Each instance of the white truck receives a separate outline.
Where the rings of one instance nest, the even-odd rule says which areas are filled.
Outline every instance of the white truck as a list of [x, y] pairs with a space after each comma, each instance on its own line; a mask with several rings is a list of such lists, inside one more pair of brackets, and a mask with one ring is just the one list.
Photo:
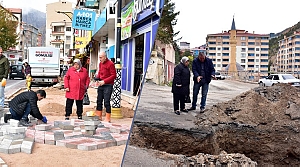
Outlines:
[[59, 48], [49, 47], [29, 47], [28, 50], [28, 60], [27, 60], [31, 68], [32, 84], [54, 84], [58, 83], [58, 78], [60, 74], [60, 50]]

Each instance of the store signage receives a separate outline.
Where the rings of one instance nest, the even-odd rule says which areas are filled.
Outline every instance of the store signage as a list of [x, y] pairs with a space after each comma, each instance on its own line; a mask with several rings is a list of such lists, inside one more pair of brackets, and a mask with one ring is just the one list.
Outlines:
[[144, 11], [145, 10], [149, 8], [151, 9], [149, 10], [154, 10], [154, 0], [134, 0], [133, 15], [133, 19], [136, 21], [138, 19], [138, 15]]
[[94, 11], [82, 10], [75, 9], [74, 12], [72, 22], [72, 27], [76, 29], [86, 30], [90, 31], [94, 30], [95, 24], [96, 13]]

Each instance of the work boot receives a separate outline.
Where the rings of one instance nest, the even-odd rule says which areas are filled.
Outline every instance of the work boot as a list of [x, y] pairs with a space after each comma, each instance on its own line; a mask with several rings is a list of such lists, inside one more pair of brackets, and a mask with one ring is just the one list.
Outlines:
[[19, 122], [20, 125], [23, 126], [28, 127], [33, 125], [31, 124], [27, 121], [25, 119], [21, 119]]
[[106, 117], [105, 122], [109, 122], [110, 124], [111, 120], [111, 113], [106, 113]]
[[102, 121], [102, 111], [97, 110], [96, 112], [95, 112], [97, 116], [98, 116], [100, 121]]
[[10, 120], [12, 118], [10, 113], [5, 113], [4, 116], [4, 122], [7, 123], [9, 119]]

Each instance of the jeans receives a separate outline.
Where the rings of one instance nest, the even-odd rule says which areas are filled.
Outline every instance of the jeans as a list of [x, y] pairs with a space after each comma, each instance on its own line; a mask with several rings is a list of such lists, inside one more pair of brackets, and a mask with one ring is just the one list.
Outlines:
[[185, 109], [185, 96], [181, 94], [175, 94], [174, 92], [173, 96], [173, 100], [174, 110], [175, 111], [179, 110], [179, 102], [180, 104], [180, 108], [181, 110]]
[[[65, 111], [66, 111], [65, 117], [69, 117], [72, 113], [73, 103], [74, 105], [74, 99], [71, 99], [67, 98], [66, 103]], [[82, 116], [83, 110], [83, 100], [76, 100], [77, 114], [77, 116]]]
[[97, 92], [98, 93], [97, 98], [97, 105], [96, 110], [101, 111], [103, 110], [103, 99], [104, 101], [104, 106], [106, 109], [106, 113], [111, 113], [111, 108], [110, 101], [112, 93], [113, 87], [113, 85], [102, 85], [104, 86], [99, 86]]
[[28, 120], [28, 115], [29, 115], [31, 111], [31, 107], [29, 101], [26, 106], [25, 111], [23, 114], [24, 115], [18, 115], [15, 111], [10, 108], [9, 110], [11, 114], [12, 118], [13, 119], [18, 120], [25, 119], [23, 120]]
[[0, 107], [2, 107], [3, 109], [4, 105], [5, 98], [4, 91], [5, 87], [1, 86], [0, 87]]
[[205, 82], [206, 83], [202, 83], [194, 82], [193, 91], [193, 96], [192, 107], [195, 108], [196, 108], [197, 104], [198, 95], [200, 90], [200, 87], [202, 87], [201, 96], [202, 96], [201, 98], [200, 109], [206, 108], [205, 107], [206, 103], [206, 99], [209, 87], [209, 84]]

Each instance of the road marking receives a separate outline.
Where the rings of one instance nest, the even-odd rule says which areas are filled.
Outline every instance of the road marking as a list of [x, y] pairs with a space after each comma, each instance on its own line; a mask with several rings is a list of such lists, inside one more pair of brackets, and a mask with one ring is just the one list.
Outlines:
[[[8, 89], [17, 85], [21, 83], [22, 82], [26, 82], [23, 80], [19, 80], [21, 81], [13, 82], [15, 83], [11, 84], [10, 85], [5, 87], [5, 89]], [[10, 83], [11, 83], [11, 82], [10, 81]]]

